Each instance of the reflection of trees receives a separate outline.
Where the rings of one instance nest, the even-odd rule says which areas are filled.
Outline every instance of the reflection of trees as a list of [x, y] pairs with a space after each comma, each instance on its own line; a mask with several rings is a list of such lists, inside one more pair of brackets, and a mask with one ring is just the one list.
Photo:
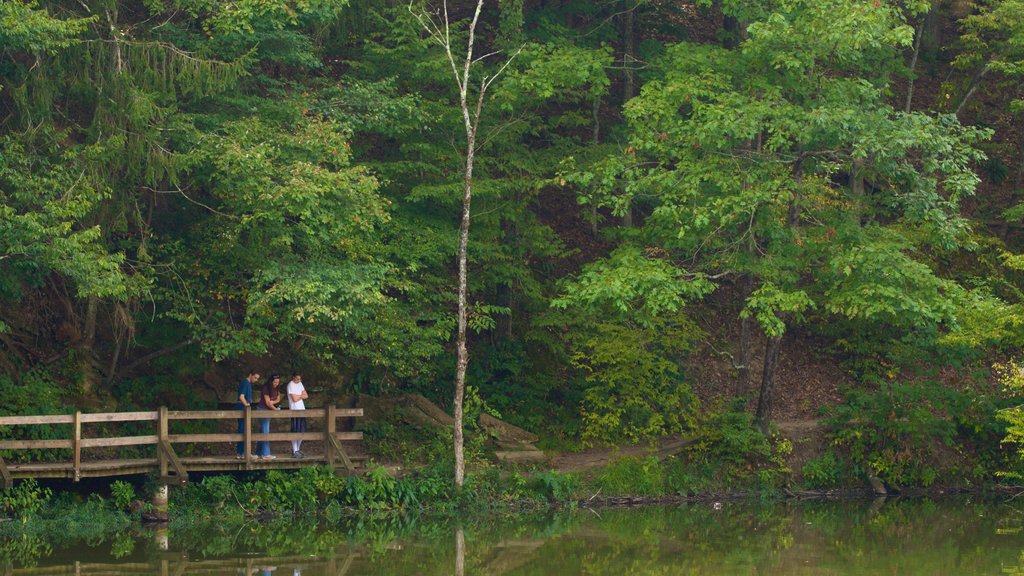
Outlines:
[[0, 541], [0, 566], [35, 566], [39, 560], [52, 554], [52, 547], [38, 535], [32, 534], [24, 534], [19, 538], [11, 538]]
[[[170, 538], [171, 549], [180, 553], [187, 564], [171, 562], [188, 574], [221, 562], [224, 566], [277, 565], [282, 573], [309, 568], [312, 573], [407, 574], [456, 574], [519, 575], [572, 573], [657, 575], [666, 574], [813, 574], [884, 573], [917, 574], [958, 573], [1001, 573], [1023, 576], [1024, 516], [1008, 506], [966, 501], [937, 503], [919, 501], [889, 501], [875, 507], [868, 501], [762, 505], [727, 504], [721, 511], [704, 504], [684, 507], [566, 512], [531, 516], [472, 518], [435, 518], [396, 514], [345, 518], [335, 522], [317, 522], [313, 517], [172, 527]], [[133, 553], [122, 535], [114, 533], [104, 543], [89, 539], [90, 546], [109, 545], [111, 556], [124, 555], [127, 561], [138, 562], [140, 557], [159, 558], [150, 538], [140, 537]], [[27, 565], [50, 552], [39, 539], [21, 545], [4, 541], [2, 558], [9, 564]]]

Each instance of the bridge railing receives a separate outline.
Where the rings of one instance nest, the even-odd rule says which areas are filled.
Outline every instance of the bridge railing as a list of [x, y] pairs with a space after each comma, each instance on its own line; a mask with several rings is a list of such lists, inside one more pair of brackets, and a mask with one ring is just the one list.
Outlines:
[[[42, 425], [70, 425], [69, 437], [54, 439], [0, 439], [0, 451], [35, 450], [71, 450], [71, 462], [7, 463], [0, 456], [0, 480], [4, 487], [10, 487], [15, 477], [69, 477], [77, 481], [84, 476], [104, 476], [158, 471], [162, 481], [175, 483], [187, 481], [186, 459], [180, 458], [174, 448], [175, 444], [211, 444], [244, 442], [247, 447], [242, 460], [226, 457], [192, 458], [189, 468], [200, 470], [221, 470], [275, 467], [264, 462], [254, 462], [251, 452], [252, 441], [322, 440], [324, 452], [302, 463], [321, 463], [334, 467], [340, 463], [350, 474], [355, 469], [341, 442], [362, 439], [362, 432], [338, 432], [336, 419], [362, 417], [362, 408], [346, 409], [330, 406], [320, 409], [267, 411], [239, 410], [172, 410], [162, 407], [155, 411], [100, 413], [76, 413], [64, 415], [0, 416], [0, 427], [26, 427]], [[82, 449], [126, 447], [124, 446], [156, 446], [154, 457], [128, 460], [102, 459], [82, 463]], [[174, 421], [244, 420], [243, 433], [174, 433], [171, 428]], [[83, 437], [83, 425], [99, 423], [132, 423], [153, 422], [153, 433], [99, 437]], [[271, 431], [267, 434], [253, 432], [253, 419], [281, 420], [301, 417], [312, 423], [321, 423], [321, 430], [299, 433]]]

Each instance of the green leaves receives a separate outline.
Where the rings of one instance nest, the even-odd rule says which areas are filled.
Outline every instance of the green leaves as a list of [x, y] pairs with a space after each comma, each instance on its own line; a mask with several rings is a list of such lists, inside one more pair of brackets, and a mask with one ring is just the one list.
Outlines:
[[40, 8], [37, 0], [2, 0], [0, 4], [0, 51], [24, 51], [35, 54], [52, 53], [73, 45], [85, 29], [97, 17], [61, 19], [52, 17], [45, 8]]
[[770, 282], [765, 282], [746, 299], [746, 304], [739, 317], [755, 317], [765, 334], [770, 337], [782, 336], [785, 332], [786, 326], [785, 317], [799, 319], [805, 310], [813, 308], [815, 304], [804, 290], [784, 291], [778, 286]]
[[713, 290], [715, 286], [701, 274], [690, 275], [663, 259], [649, 256], [635, 246], [625, 246], [615, 250], [608, 258], [586, 266], [577, 277], [562, 282], [562, 296], [552, 301], [552, 306], [563, 309], [572, 308], [582, 309], [603, 315], [610, 312], [624, 320], [649, 327], [659, 315], [678, 313], [687, 302], [696, 301]]
[[[125, 254], [109, 250], [102, 241], [99, 225], [83, 226], [82, 222], [107, 195], [104, 191], [95, 189], [84, 175], [84, 167], [76, 171], [73, 157], [55, 158], [44, 151], [28, 150], [15, 137], [0, 137], [0, 295], [21, 292], [14, 287], [24, 282], [31, 283], [39, 282], [53, 271], [72, 281], [78, 295], [122, 299], [142, 289], [144, 285], [134, 281], [122, 268]], [[41, 145], [53, 144], [45, 141], [49, 135], [39, 138]]]
[[951, 322], [956, 308], [953, 299], [960, 289], [954, 282], [938, 278], [930, 267], [909, 257], [905, 252], [911, 248], [908, 242], [891, 231], [872, 229], [865, 235], [863, 243], [850, 246], [835, 254], [823, 270], [822, 279], [828, 283], [824, 293], [826, 310], [851, 318], [876, 321], [881, 320], [896, 326], [910, 327], [920, 323], [942, 324]]
[[197, 295], [208, 313], [194, 314], [195, 302], [184, 301], [176, 291], [167, 295], [174, 304], [172, 315], [203, 334], [203, 346], [217, 358], [266, 350], [271, 343], [301, 333], [315, 355], [329, 356], [339, 350], [338, 334], [355, 329], [389, 300], [382, 294], [392, 268], [382, 260], [376, 234], [389, 218], [387, 201], [377, 194], [377, 182], [364, 169], [350, 166], [346, 131], [333, 121], [301, 115], [302, 103], [293, 101], [290, 121], [273, 122], [266, 116], [245, 118], [221, 124], [223, 133], [207, 135], [194, 154], [193, 172], [208, 189], [212, 205], [190, 229], [183, 245], [172, 252], [180, 273], [189, 277], [194, 301]]

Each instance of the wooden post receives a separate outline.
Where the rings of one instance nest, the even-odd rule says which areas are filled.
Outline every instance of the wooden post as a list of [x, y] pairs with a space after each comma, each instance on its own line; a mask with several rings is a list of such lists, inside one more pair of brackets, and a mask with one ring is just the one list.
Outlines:
[[13, 478], [10, 473], [2, 457], [0, 457], [0, 480], [2, 480], [2, 489], [11, 489], [13, 486]]
[[245, 424], [244, 437], [244, 444], [245, 466], [247, 470], [252, 468], [252, 447], [251, 443], [252, 429], [252, 411], [251, 406], [244, 406], [244, 420]]
[[73, 416], [72, 448], [73, 452], [73, 466], [74, 482], [80, 481], [81, 458], [81, 411], [76, 411]]
[[325, 433], [324, 445], [325, 457], [327, 466], [333, 468], [335, 464], [335, 456], [332, 440], [335, 440], [336, 425], [335, 406], [331, 405], [326, 407], [325, 416], [324, 435]]
[[157, 449], [159, 464], [159, 473], [161, 478], [166, 478], [168, 475], [168, 458], [166, 452], [160, 448], [168, 441], [169, 430], [168, 415], [168, 410], [164, 405], [158, 408], [158, 440]]
[[[188, 475], [183, 465], [173, 449], [169, 437], [169, 422], [168, 411], [165, 406], [161, 406], [158, 411], [158, 425], [157, 448], [159, 463], [159, 470], [161, 486], [165, 489], [168, 482], [174, 482], [180, 484], [187, 482]], [[169, 470], [173, 467], [175, 474], [173, 479], [169, 477]]]

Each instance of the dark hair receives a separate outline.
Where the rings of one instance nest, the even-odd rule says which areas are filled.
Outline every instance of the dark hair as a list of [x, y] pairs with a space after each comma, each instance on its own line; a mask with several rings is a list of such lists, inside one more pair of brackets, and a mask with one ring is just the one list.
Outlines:
[[292, 377], [300, 376], [303, 374], [299, 371], [293, 371]]
[[254, 368], [250, 368], [247, 375], [252, 376], [253, 374], [257, 374], [259, 371]]
[[280, 376], [276, 374], [273, 374], [269, 377], [268, 382], [272, 383], [275, 379], [276, 380], [280, 379]]

